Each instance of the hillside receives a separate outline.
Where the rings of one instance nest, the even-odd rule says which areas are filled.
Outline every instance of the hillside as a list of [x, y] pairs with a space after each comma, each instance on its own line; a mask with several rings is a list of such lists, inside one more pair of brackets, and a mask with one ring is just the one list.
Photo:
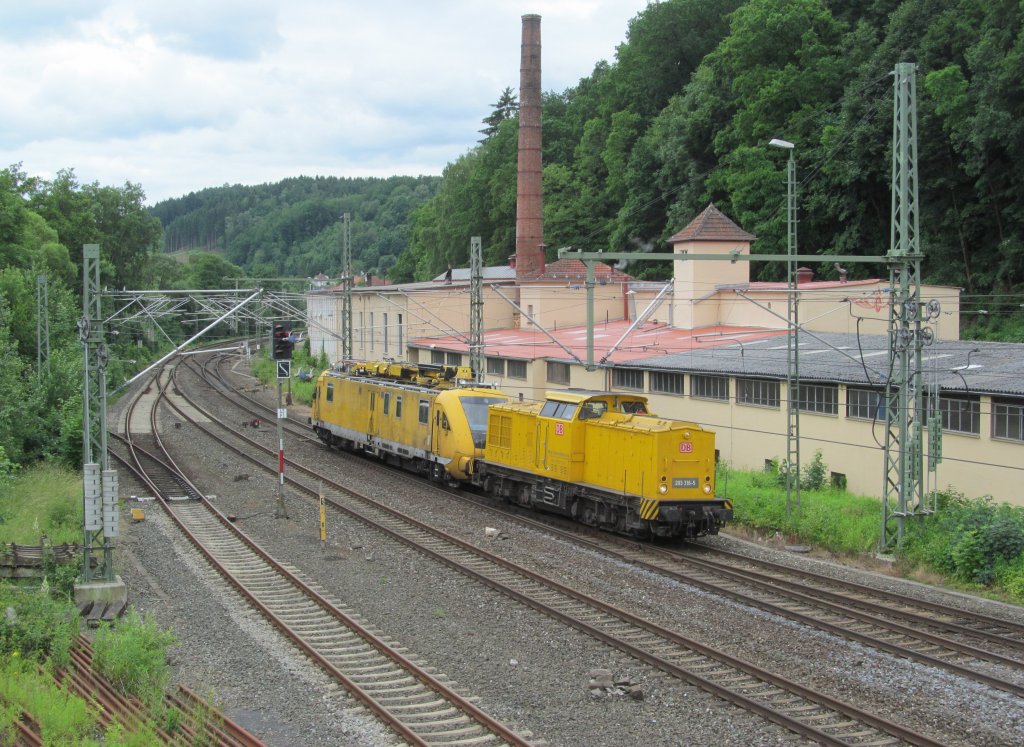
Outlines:
[[321, 271], [333, 277], [340, 275], [341, 236], [340, 223], [342, 214], [350, 213], [353, 257], [357, 270], [384, 275], [407, 246], [411, 213], [435, 194], [439, 177], [346, 178], [301, 176], [258, 186], [233, 185], [207, 189], [155, 204], [149, 211], [160, 220], [164, 230], [163, 251], [169, 253], [197, 250], [220, 253], [224, 259], [257, 276], [288, 276], [309, 277]]

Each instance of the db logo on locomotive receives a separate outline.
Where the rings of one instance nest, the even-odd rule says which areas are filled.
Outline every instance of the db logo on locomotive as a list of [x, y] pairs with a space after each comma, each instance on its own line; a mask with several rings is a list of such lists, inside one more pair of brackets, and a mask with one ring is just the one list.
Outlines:
[[681, 442], [679, 445], [679, 453], [693, 453], [693, 442]]

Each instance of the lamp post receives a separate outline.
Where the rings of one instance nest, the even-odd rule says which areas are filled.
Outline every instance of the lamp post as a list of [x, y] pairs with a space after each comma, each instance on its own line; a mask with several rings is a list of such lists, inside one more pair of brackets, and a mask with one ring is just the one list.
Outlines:
[[795, 145], [789, 141], [773, 138], [768, 145], [789, 151], [787, 170], [787, 283], [788, 287], [787, 298], [787, 449], [786, 468], [787, 514], [791, 509], [794, 494], [796, 507], [800, 507], [799, 391], [799, 302], [796, 265], [797, 243], [796, 182]]

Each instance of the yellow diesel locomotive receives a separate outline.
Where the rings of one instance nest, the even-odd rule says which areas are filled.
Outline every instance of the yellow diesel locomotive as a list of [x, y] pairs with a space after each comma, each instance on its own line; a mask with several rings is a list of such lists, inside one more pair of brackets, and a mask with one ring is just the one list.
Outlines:
[[696, 537], [715, 533], [733, 516], [730, 502], [714, 497], [714, 434], [693, 423], [650, 415], [646, 398], [641, 395], [573, 390], [549, 391], [544, 402], [520, 402], [497, 390], [473, 386], [471, 369], [460, 367], [373, 363], [322, 373], [315, 391], [311, 424], [323, 442], [348, 449], [365, 451], [438, 480], [472, 484], [511, 503], [565, 516], [585, 524], [636, 537]]

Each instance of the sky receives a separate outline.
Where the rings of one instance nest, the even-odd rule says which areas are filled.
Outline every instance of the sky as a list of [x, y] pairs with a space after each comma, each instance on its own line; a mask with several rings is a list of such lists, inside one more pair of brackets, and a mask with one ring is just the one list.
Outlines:
[[522, 14], [541, 14], [543, 91], [563, 92], [591, 73], [598, 60], [613, 62], [617, 45], [625, 41], [629, 21], [647, 6], [647, 0], [292, 0], [0, 0], [0, 168], [19, 163], [26, 174], [49, 179], [61, 168], [73, 168], [79, 182], [122, 187], [126, 182], [142, 185], [148, 204], [225, 184], [257, 184], [300, 175], [377, 176], [435, 174], [477, 144], [482, 123], [506, 86], [518, 94]]

